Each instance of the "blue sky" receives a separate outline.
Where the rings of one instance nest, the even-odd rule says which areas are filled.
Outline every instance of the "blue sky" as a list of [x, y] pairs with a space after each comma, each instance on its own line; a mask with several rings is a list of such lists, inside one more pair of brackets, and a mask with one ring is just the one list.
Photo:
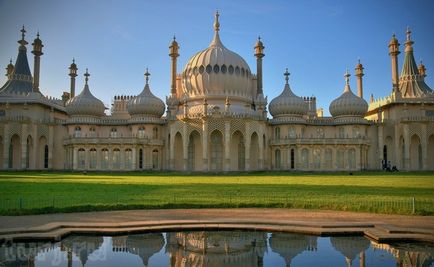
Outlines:
[[[164, 1], [160, 0], [86, 0], [66, 1], [50, 0], [0, 0], [0, 66], [6, 67], [11, 57], [15, 62], [20, 34], [20, 27], [24, 24], [27, 30], [27, 41], [31, 44], [39, 29], [44, 46], [42, 59], [40, 86], [43, 94], [60, 97], [63, 91], [69, 91], [68, 67], [74, 56], [79, 69], [76, 92], [83, 89], [85, 68], [90, 68], [90, 90], [110, 108], [113, 95], [134, 95], [140, 93], [144, 85], [144, 71], [147, 66], [151, 73], [151, 90], [164, 100], [170, 89], [170, 60], [167, 49], [175, 33], [180, 46], [178, 73], [195, 53], [207, 47], [212, 38], [214, 13], [217, 8], [220, 12], [221, 38], [226, 47], [241, 55], [255, 74], [256, 68], [253, 47], [259, 34], [265, 44], [264, 73], [264, 89], [269, 101], [280, 93], [284, 85], [283, 73], [287, 67], [291, 73], [290, 82], [293, 91], [300, 96], [317, 96], [318, 107], [323, 107], [327, 114], [329, 103], [343, 92], [345, 68], [349, 68], [351, 75], [351, 88], [356, 92], [356, 82], [353, 76], [358, 57], [365, 66], [364, 88], [366, 100], [372, 92], [375, 98], [387, 96], [391, 90], [391, 68], [387, 45], [394, 31], [401, 44], [400, 67], [402, 66], [406, 26], [412, 27], [416, 61], [422, 59], [427, 68], [427, 84], [434, 89], [434, 0], [368, 0], [364, 1], [342, 0], [327, 1], [323, 0], [260, 0], [211, 0]], [[33, 55], [28, 52], [29, 61], [33, 70]], [[1, 85], [7, 80], [2, 74], [0, 80]]]

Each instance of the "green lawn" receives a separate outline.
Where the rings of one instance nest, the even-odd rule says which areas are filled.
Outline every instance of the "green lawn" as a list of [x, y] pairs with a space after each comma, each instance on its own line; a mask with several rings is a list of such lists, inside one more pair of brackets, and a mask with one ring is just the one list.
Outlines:
[[413, 196], [415, 200], [415, 214], [434, 215], [434, 173], [399, 173], [363, 172], [352, 175], [345, 173], [286, 173], [280, 172], [227, 174], [223, 175], [166, 173], [96, 173], [16, 172], [0, 172], [0, 214], [18, 214], [138, 208], [189, 208], [212, 207], [268, 207], [313, 208], [409, 214], [413, 212]]

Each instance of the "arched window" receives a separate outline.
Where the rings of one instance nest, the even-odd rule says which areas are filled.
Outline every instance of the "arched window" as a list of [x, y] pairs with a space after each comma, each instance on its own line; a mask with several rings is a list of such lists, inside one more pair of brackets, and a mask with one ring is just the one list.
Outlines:
[[125, 152], [125, 169], [132, 169], [132, 150], [130, 149], [126, 149]]
[[89, 130], [89, 137], [96, 137], [96, 132], [94, 127], [91, 127]]
[[281, 153], [280, 149], [276, 149], [275, 152], [275, 167], [276, 169], [280, 169], [281, 167]]
[[302, 165], [304, 169], [308, 169], [309, 167], [309, 152], [307, 148], [303, 148], [302, 151], [301, 159], [302, 161]]
[[293, 169], [295, 168], [295, 151], [296, 150], [292, 149], [290, 151], [290, 168]]
[[275, 140], [280, 140], [280, 127], [276, 127], [275, 130]]
[[192, 170], [191, 171], [195, 169], [194, 163], [195, 157], [195, 151], [194, 136], [192, 135], [191, 134], [189, 138], [188, 149], [188, 170]]
[[89, 160], [89, 168], [92, 169], [96, 169], [97, 159], [97, 150], [95, 148], [91, 148], [93, 149], [90, 149]]
[[85, 149], [81, 148], [78, 151], [78, 169], [85, 169], [86, 164], [85, 157]]
[[103, 170], [107, 170], [108, 169], [109, 159], [109, 153], [108, 149], [104, 148], [101, 152], [102, 152], [101, 163], [101, 167]]
[[112, 138], [116, 138], [118, 136], [117, 133], [117, 129], [116, 128], [112, 128], [110, 132], [110, 137]]
[[387, 145], [384, 145], [383, 148], [383, 157], [384, 163], [387, 163], [388, 162], [388, 158]]
[[155, 127], [153, 129], [153, 139], [158, 139], [159, 137], [158, 129], [159, 128]]
[[349, 148], [348, 154], [348, 158], [349, 168], [351, 169], [355, 169], [356, 167], [355, 150], [354, 148], [350, 149]]
[[78, 138], [81, 137], [81, 127], [77, 126], [76, 125], [74, 133], [74, 137]]
[[218, 131], [216, 130], [211, 133], [211, 147], [210, 156], [211, 170], [214, 171], [218, 170], [222, 170], [223, 164], [223, 152], [222, 154], [223, 149], [222, 138], [223, 140], [222, 134]]
[[340, 127], [339, 130], [339, 138], [345, 138], [345, 129], [342, 127]]
[[113, 150], [112, 161], [112, 165], [113, 169], [120, 169], [120, 150], [116, 148], [116, 149]]
[[244, 170], [245, 168], [245, 146], [243, 140], [240, 140], [239, 144], [238, 145], [238, 170]]
[[332, 169], [333, 166], [332, 165], [333, 156], [332, 155], [332, 150], [330, 148], [326, 148], [328, 149], [325, 149], [325, 155], [324, 159], [325, 163], [325, 167], [328, 169]]
[[140, 138], [144, 138], [145, 136], [145, 128], [144, 127], [140, 127], [138, 130], [138, 137]]
[[338, 169], [344, 169], [345, 167], [344, 161], [345, 153], [344, 149], [339, 149], [337, 152], [337, 165]]
[[288, 131], [288, 137], [291, 138], [291, 139], [296, 137], [296, 132], [294, 127], [290, 127]]
[[313, 162], [314, 164], [314, 168], [317, 170], [321, 169], [321, 150], [319, 149], [314, 149], [313, 151], [313, 155], [314, 160]]
[[360, 130], [360, 128], [356, 126], [353, 128], [353, 138], [357, 138], [361, 137]]

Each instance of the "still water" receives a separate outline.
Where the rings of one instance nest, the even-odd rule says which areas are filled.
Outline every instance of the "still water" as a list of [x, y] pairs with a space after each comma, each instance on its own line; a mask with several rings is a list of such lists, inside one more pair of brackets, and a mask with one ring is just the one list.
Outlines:
[[135, 266], [237, 266], [336, 266], [385, 267], [389, 266], [398, 267], [419, 267], [434, 266], [434, 244], [409, 243], [391, 244], [378, 244], [360, 236], [334, 237], [320, 237], [300, 234], [235, 231], [187, 231], [185, 232], [150, 233], [122, 236], [71, 236], [57, 243], [40, 243], [36, 242], [4, 244], [0, 246], [0, 267], [9, 266], [118, 266], [126, 267]]

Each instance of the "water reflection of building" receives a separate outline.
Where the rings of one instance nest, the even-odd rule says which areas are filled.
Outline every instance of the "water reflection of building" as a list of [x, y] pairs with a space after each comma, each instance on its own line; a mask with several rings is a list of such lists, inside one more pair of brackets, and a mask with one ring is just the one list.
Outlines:
[[112, 237], [112, 246], [114, 252], [125, 252], [137, 255], [141, 258], [144, 266], [148, 266], [148, 262], [150, 257], [161, 250], [164, 245], [164, 236], [160, 233], [149, 233], [145, 234], [126, 236], [122, 236]]
[[296, 257], [299, 254], [306, 250], [313, 251], [317, 250], [317, 236], [309, 236], [301, 234], [283, 233], [273, 233], [270, 239], [270, 246], [274, 252], [278, 253], [282, 257], [285, 259], [286, 266], [290, 267], [292, 259]]
[[0, 246], [0, 266], [3, 267], [25, 267], [35, 267], [35, 258], [39, 255], [37, 254], [47, 252], [53, 249], [54, 244], [49, 243], [45, 243], [32, 242], [28, 243], [17, 243], [7, 244], [3, 246]]
[[166, 247], [167, 251], [170, 255], [170, 264], [172, 267], [207, 266], [246, 266], [252, 267], [259, 266], [263, 266], [263, 257], [267, 248], [266, 244], [267, 238], [267, 234], [263, 232], [245, 232], [223, 231], [207, 232], [200, 231], [196, 232], [189, 232], [167, 233], [167, 240], [168, 243]]
[[72, 258], [74, 253], [79, 259], [83, 266], [85, 266], [89, 256], [95, 251], [99, 249], [103, 243], [103, 237], [99, 236], [72, 236], [65, 239], [61, 241], [61, 251], [66, 251], [67, 255], [68, 267], [72, 267]]
[[346, 237], [331, 237], [330, 240], [333, 247], [342, 254], [343, 254], [348, 265], [350, 267], [352, 266], [352, 262], [357, 256], [359, 253], [360, 259], [360, 267], [365, 267], [365, 250], [369, 249], [369, 244], [370, 244], [369, 240], [361, 236], [348, 236]]
[[371, 247], [375, 250], [381, 250], [386, 251], [392, 255], [393, 255], [396, 260], [396, 267], [427, 267], [431, 266], [434, 261], [434, 248], [432, 245], [416, 244], [410, 244], [412, 243], [404, 244], [396, 244], [392, 245], [386, 244], [380, 244], [375, 242], [371, 242]]

